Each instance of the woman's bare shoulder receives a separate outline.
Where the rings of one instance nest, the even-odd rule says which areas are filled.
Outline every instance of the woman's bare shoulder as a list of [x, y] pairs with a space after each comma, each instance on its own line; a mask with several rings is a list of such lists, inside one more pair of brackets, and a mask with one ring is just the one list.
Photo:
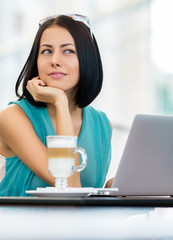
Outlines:
[[17, 112], [23, 109], [20, 108], [22, 107], [20, 107], [16, 104], [12, 104], [10, 105], [9, 105], [5, 108], [0, 111], [0, 116], [5, 114], [9, 114], [14, 113], [17, 111]]
[[26, 128], [27, 125], [29, 129], [29, 119], [27, 122], [27, 117], [24, 111], [16, 104], [13, 104], [8, 106], [0, 112], [0, 153], [5, 156], [7, 157], [11, 156], [15, 156], [14, 152], [13, 152], [9, 146], [9, 143], [11, 143], [11, 145], [14, 145], [16, 141], [16, 136], [20, 133], [22, 134]]
[[0, 121], [1, 119], [10, 118], [14, 116], [19, 114], [20, 115], [26, 115], [22, 109], [21, 107], [20, 107], [16, 104], [10, 104], [12, 105], [8, 105], [7, 107], [0, 111]]
[[[25, 112], [23, 111], [21, 107], [20, 107], [16, 104], [11, 104], [1, 111], [0, 112], [0, 131], [4, 131], [2, 130], [6, 128], [6, 127], [13, 126], [13, 128], [16, 127], [21, 126], [21, 125], [24, 121], [26, 125], [27, 121], [29, 124], [29, 120]], [[28, 119], [28, 121], [26, 120]]]

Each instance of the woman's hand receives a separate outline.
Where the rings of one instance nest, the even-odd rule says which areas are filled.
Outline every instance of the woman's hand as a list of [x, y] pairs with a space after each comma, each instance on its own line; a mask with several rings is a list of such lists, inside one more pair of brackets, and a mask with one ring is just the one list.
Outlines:
[[114, 178], [112, 178], [110, 179], [106, 182], [105, 188], [111, 188]]
[[32, 96], [35, 101], [37, 102], [50, 103], [54, 105], [58, 102], [58, 101], [63, 102], [66, 104], [68, 104], [67, 96], [66, 95], [64, 91], [60, 89], [46, 86], [46, 84], [38, 77], [36, 77], [31, 80], [28, 81], [26, 87], [29, 92]]
[[74, 135], [74, 130], [71, 117], [69, 110], [68, 99], [65, 92], [62, 90], [57, 88], [51, 87], [46, 86], [46, 85], [38, 76], [27, 82], [27, 86], [26, 87], [36, 102], [42, 102], [47, 104], [47, 106], [53, 105], [55, 107], [55, 111], [54, 120], [52, 116], [51, 121], [54, 122], [54, 127], [57, 135]]

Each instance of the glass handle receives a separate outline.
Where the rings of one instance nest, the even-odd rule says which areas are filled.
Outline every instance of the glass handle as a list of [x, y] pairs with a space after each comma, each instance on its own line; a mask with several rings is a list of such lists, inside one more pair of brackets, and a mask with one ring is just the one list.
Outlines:
[[86, 166], [87, 162], [87, 155], [84, 149], [79, 147], [74, 149], [74, 153], [77, 153], [81, 154], [82, 160], [81, 164], [78, 166], [74, 166], [74, 171], [78, 171], [79, 172], [83, 170]]

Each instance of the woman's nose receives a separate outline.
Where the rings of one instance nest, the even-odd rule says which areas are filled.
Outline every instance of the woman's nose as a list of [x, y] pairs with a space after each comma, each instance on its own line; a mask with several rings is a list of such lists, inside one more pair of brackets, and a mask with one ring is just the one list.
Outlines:
[[57, 66], [61, 66], [61, 62], [60, 55], [56, 53], [54, 53], [52, 57], [52, 66], [56, 67]]

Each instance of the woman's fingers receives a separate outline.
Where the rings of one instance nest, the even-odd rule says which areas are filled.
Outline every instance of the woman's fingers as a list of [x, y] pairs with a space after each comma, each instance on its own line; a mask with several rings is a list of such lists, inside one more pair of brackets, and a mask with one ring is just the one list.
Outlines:
[[38, 76], [27, 82], [27, 86], [26, 87], [29, 92], [32, 96], [35, 101], [38, 102], [50, 103], [55, 104], [56, 101], [61, 99], [62, 100], [67, 98], [65, 92], [60, 89], [46, 86], [46, 85]]
[[40, 101], [41, 99], [40, 100], [40, 95], [42, 95], [42, 88], [46, 86], [46, 85], [43, 81], [38, 78], [40, 77], [37, 77], [33, 78], [34, 79], [28, 81], [27, 84], [26, 89], [27, 87], [27, 89], [34, 99], [36, 101]]

